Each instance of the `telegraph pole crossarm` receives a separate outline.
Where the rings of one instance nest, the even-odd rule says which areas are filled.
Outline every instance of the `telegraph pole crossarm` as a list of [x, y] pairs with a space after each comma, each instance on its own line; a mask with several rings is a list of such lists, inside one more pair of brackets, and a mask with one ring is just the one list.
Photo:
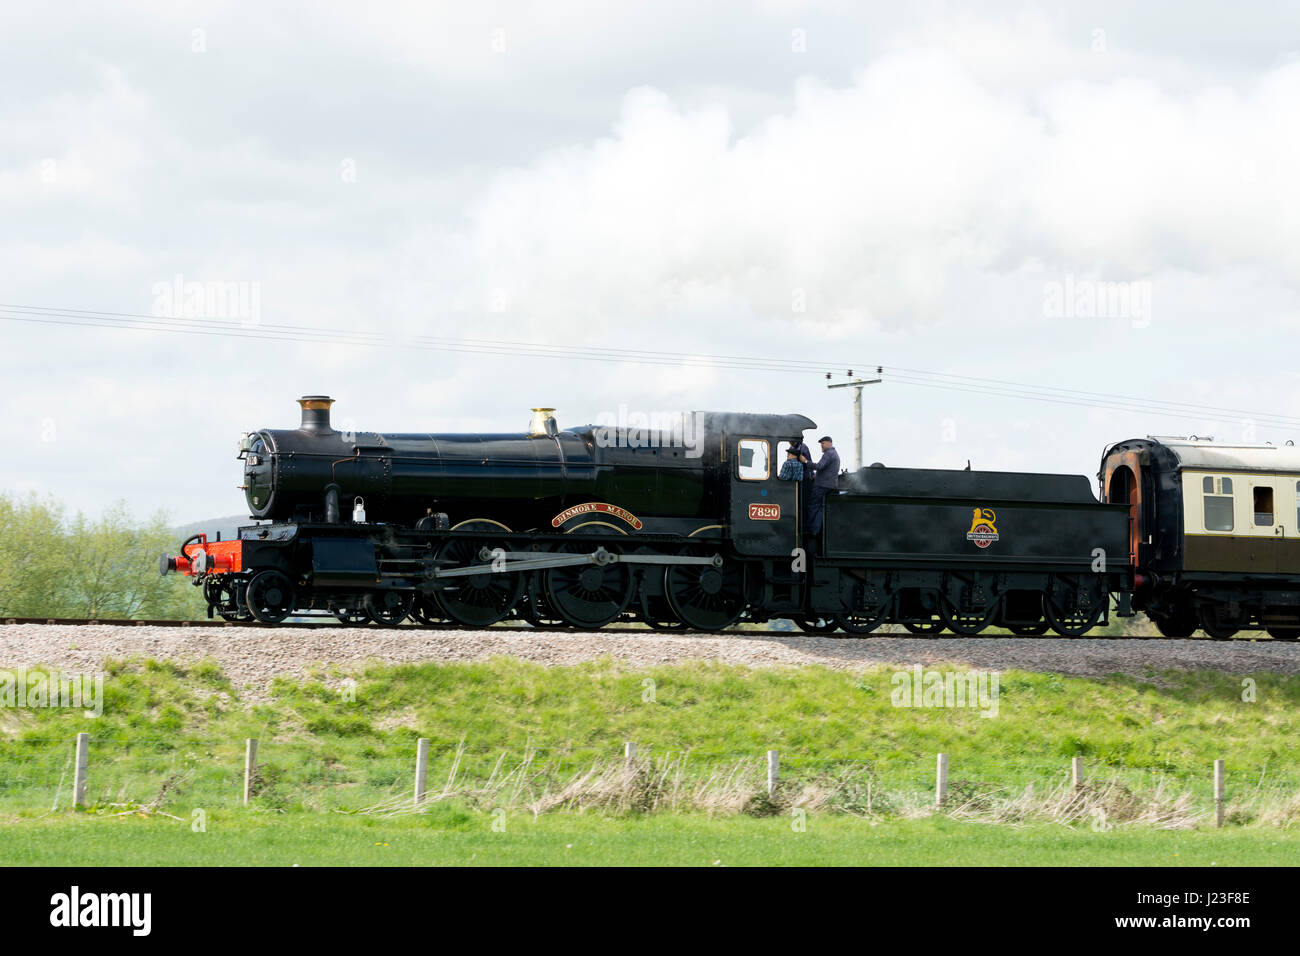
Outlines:
[[[852, 370], [848, 370], [847, 374], [852, 380], [845, 382], [828, 384], [827, 389], [850, 387], [854, 389], [853, 401], [854, 405], [854, 436], [856, 469], [863, 468], [862, 446], [862, 388], [867, 385], [881, 383], [883, 378], [865, 379], [855, 377]], [[877, 367], [877, 375], [881, 375], [884, 369]], [[831, 379], [831, 373], [826, 373], [827, 380]]]

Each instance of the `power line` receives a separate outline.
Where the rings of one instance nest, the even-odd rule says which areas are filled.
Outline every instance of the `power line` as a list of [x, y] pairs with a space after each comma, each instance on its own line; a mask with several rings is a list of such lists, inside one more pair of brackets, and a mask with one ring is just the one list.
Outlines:
[[[329, 344], [485, 355], [518, 356], [608, 363], [623, 362], [664, 367], [686, 367], [785, 373], [819, 373], [842, 364], [822, 361], [589, 346], [578, 347], [518, 341], [421, 335], [402, 337], [360, 330], [146, 314], [0, 303], [0, 319], [31, 324], [177, 333], [311, 344]], [[888, 373], [888, 383], [1063, 405], [1177, 418], [1209, 418], [1216, 421], [1247, 421], [1280, 428], [1300, 428], [1300, 418], [1193, 403], [1151, 399], [1048, 385], [1042, 385], [862, 362], [852, 364], [863, 369], [880, 368]]]

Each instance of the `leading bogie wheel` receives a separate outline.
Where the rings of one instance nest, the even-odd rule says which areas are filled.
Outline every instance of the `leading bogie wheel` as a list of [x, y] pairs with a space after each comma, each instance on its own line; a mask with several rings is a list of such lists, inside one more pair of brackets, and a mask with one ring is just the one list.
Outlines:
[[364, 601], [364, 606], [367, 617], [373, 622], [382, 626], [396, 626], [402, 623], [410, 613], [414, 602], [414, 592], [407, 591], [387, 590], [367, 594]]
[[364, 607], [354, 607], [344, 608], [336, 608], [334, 612], [336, 618], [342, 623], [348, 626], [359, 626], [368, 622], [369, 618]]
[[256, 573], [249, 582], [245, 597], [247, 608], [254, 619], [263, 624], [277, 624], [289, 617], [295, 607], [295, 596], [293, 584], [286, 575], [277, 570], [269, 569]]

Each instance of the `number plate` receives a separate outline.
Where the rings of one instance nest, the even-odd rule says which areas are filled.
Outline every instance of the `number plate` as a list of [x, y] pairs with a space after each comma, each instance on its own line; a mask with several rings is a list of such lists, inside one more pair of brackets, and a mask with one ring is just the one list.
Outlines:
[[781, 516], [781, 507], [779, 504], [759, 503], [751, 503], [748, 507], [748, 515], [751, 520], [779, 520]]

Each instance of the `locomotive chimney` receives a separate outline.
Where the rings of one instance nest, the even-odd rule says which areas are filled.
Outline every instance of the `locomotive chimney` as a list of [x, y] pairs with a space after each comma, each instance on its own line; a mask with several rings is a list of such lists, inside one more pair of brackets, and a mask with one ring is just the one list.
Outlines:
[[308, 432], [327, 433], [332, 431], [330, 420], [330, 408], [334, 400], [328, 396], [318, 395], [300, 397], [299, 402], [301, 409], [301, 420], [300, 429]]
[[552, 437], [558, 433], [558, 426], [553, 413], [555, 408], [538, 407], [531, 409], [532, 413], [529, 429], [529, 437]]

